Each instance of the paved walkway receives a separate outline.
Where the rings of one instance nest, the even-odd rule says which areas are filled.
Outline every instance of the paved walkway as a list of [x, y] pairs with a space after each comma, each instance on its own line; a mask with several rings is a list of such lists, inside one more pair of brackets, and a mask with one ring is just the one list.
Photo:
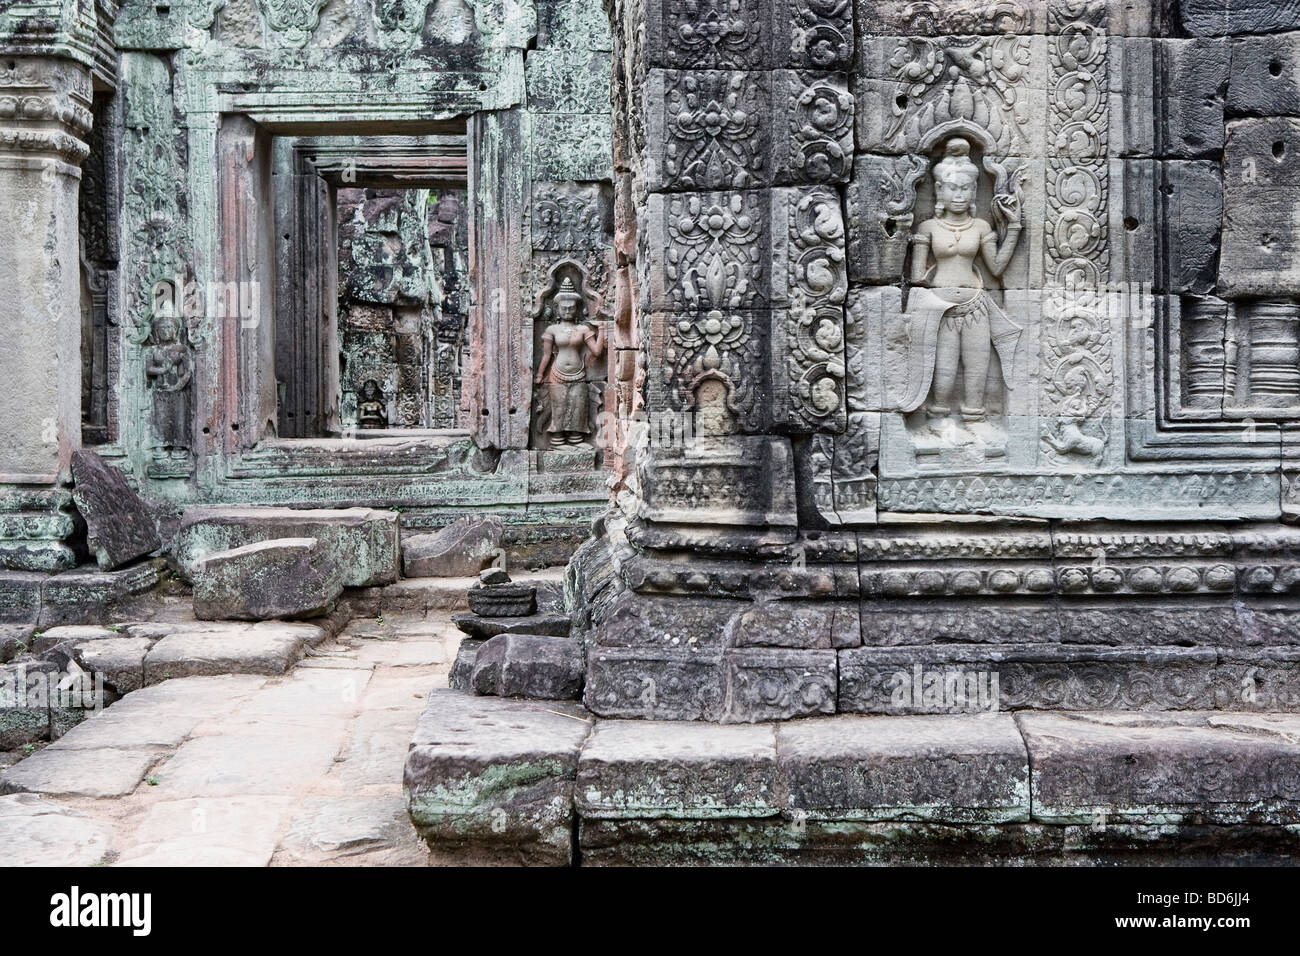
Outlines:
[[30, 791], [0, 798], [0, 841], [10, 864], [219, 865], [427, 865], [430, 856], [408, 821], [402, 794], [403, 764], [412, 732], [431, 688], [443, 687], [461, 635], [450, 622], [450, 609], [354, 621], [336, 638], [317, 646], [287, 675], [273, 678], [243, 674], [178, 678], [136, 691], [0, 776], [6, 786]]

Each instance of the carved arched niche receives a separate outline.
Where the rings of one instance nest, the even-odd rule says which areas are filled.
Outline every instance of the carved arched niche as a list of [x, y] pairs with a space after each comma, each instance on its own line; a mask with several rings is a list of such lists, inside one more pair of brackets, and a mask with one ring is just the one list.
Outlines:
[[[1029, 223], [1025, 199], [1026, 163], [999, 155], [996, 139], [978, 123], [958, 118], [932, 126], [919, 140], [919, 152], [907, 155], [898, 195], [885, 211], [897, 238], [908, 243], [897, 307], [884, 314], [886, 404], [902, 421], [891, 429], [897, 450], [909, 456], [917, 468], [1001, 468], [1007, 465], [1009, 448], [1016, 439], [1029, 410], [1018, 400], [1031, 386], [1031, 374], [1024, 360], [1040, 316], [1023, 296], [1006, 297], [1008, 271], [1015, 257], [1027, 258]], [[945, 169], [973, 169], [975, 192], [967, 226], [953, 227], [938, 219], [935, 174], [942, 161]], [[949, 259], [972, 255], [969, 272], [974, 278], [950, 288], [939, 277], [939, 252]], [[1001, 269], [991, 267], [984, 244], [973, 238], [981, 220], [992, 225]], [[1007, 216], [1008, 207], [1018, 211], [1014, 219]], [[980, 362], [988, 364], [985, 374], [979, 374]]]
[[[602, 294], [593, 286], [584, 266], [574, 259], [566, 258], [554, 264], [549, 271], [546, 283], [537, 293], [532, 310], [533, 364], [533, 407], [530, 447], [539, 450], [568, 450], [587, 454], [599, 449], [604, 440], [605, 410], [609, 339], [606, 328], [611, 318]], [[578, 388], [553, 386], [566, 386], [554, 375], [559, 343], [553, 344], [547, 368], [542, 367], [547, 360], [546, 337], [548, 330], [563, 324], [562, 309], [566, 300], [577, 305], [575, 328], [585, 326], [599, 337], [600, 349], [593, 348], [595, 341], [589, 337], [576, 346], [583, 356], [586, 415], [567, 414], [567, 424], [575, 427], [564, 429], [556, 419], [557, 400], [566, 403]]]

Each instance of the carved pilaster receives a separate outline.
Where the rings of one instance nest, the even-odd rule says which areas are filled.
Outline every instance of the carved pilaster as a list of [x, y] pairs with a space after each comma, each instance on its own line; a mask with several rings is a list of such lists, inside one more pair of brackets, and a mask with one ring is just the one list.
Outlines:
[[44, 570], [72, 565], [73, 556], [60, 540], [72, 531], [63, 495], [52, 488], [66, 472], [72, 451], [80, 444], [80, 335], [78, 206], [79, 165], [87, 154], [91, 96], [89, 69], [71, 61], [17, 55], [0, 63], [0, 207], [8, 211], [11, 227], [0, 231], [0, 273], [7, 278], [7, 290], [0, 308], [0, 325], [7, 333], [0, 356], [0, 468], [0, 511], [5, 515], [0, 534], [0, 566]]

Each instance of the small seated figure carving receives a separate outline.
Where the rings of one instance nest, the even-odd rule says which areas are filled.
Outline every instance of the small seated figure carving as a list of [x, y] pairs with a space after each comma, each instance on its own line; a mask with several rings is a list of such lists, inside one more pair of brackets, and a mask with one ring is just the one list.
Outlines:
[[363, 429], [384, 429], [388, 427], [387, 409], [382, 390], [374, 379], [368, 379], [364, 383], [358, 397], [358, 428]]

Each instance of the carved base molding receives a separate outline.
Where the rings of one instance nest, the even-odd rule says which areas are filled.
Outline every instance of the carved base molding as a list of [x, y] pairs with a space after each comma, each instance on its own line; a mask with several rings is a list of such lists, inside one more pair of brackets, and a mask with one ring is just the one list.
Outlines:
[[63, 489], [44, 489], [36, 490], [0, 487], [0, 568], [27, 571], [59, 571], [76, 566], [76, 556], [64, 541], [75, 532], [71, 493]]
[[835, 532], [768, 549], [765, 560], [728, 556], [691, 558], [632, 547], [645, 540], [636, 526], [588, 545], [571, 568], [573, 590], [586, 608], [578, 629], [587, 651], [586, 706], [605, 717], [753, 722], [835, 713], [915, 714], [997, 710], [1155, 710], [1300, 711], [1300, 530], [1270, 524], [1228, 528], [1097, 525], [1017, 527], [975, 526], [965, 531], [899, 527], [858, 534]]

